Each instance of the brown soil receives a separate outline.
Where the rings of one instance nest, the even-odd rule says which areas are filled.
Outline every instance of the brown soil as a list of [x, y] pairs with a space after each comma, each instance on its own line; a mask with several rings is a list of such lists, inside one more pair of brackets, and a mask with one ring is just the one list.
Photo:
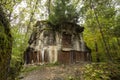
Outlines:
[[83, 73], [82, 69], [83, 63], [79, 63], [79, 64], [64, 65], [54, 66], [45, 66], [41, 68], [34, 70], [33, 70], [30, 72], [22, 74], [23, 76], [23, 78], [19, 80], [83, 80], [82, 77], [82, 73]]

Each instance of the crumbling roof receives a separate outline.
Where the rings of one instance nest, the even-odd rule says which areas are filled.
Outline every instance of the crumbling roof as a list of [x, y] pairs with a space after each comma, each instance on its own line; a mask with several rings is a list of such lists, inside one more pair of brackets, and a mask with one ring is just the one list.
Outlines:
[[40, 20], [42, 21], [37, 21], [35, 25], [35, 27], [39, 26], [44, 27], [41, 25], [48, 25], [45, 27], [51, 27], [56, 30], [59, 29], [69, 29], [74, 30], [78, 33], [80, 33], [84, 31], [84, 27], [81, 26], [75, 23], [71, 22], [63, 22], [60, 24], [54, 25], [48, 21], [44, 20]]

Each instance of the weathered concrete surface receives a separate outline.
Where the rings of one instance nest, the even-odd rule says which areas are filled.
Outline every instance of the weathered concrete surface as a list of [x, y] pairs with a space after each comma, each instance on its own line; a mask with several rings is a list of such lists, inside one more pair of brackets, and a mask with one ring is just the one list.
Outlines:
[[45, 21], [38, 21], [35, 26], [32, 34], [31, 35], [29, 42], [29, 46], [26, 51], [24, 56], [25, 62], [25, 63], [29, 64], [34, 63], [53, 63], [57, 62], [66, 64], [79, 62], [80, 61], [90, 61], [90, 50], [86, 45], [83, 39], [82, 33], [84, 29], [84, 28], [76, 24], [68, 22], [62, 23], [64, 24], [54, 26], [49, 23]]

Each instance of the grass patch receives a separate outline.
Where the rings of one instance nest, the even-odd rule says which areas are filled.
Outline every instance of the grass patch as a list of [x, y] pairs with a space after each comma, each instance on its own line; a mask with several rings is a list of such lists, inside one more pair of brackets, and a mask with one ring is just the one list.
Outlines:
[[24, 66], [22, 70], [21, 69], [21, 73], [27, 73], [31, 72], [35, 70], [39, 70], [45, 68], [46, 67], [50, 67], [59, 66], [59, 63], [55, 62], [57, 63], [53, 63], [42, 65], [30, 65]]
[[28, 73], [32, 71], [37, 70], [42, 68], [42, 66], [30, 65], [32, 66], [27, 66], [23, 67], [22, 71], [20, 72], [23, 73]]

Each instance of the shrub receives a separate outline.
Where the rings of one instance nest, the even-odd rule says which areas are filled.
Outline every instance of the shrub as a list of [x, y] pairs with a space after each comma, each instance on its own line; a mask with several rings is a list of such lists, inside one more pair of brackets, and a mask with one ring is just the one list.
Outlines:
[[111, 63], [107, 64], [109, 63], [91, 63], [93, 64], [88, 64], [84, 66], [83, 71], [83, 76], [85, 80], [119, 80], [120, 78], [119, 79], [120, 73], [119, 68], [120, 70], [119, 66], [120, 68], [120, 66], [116, 64]]

